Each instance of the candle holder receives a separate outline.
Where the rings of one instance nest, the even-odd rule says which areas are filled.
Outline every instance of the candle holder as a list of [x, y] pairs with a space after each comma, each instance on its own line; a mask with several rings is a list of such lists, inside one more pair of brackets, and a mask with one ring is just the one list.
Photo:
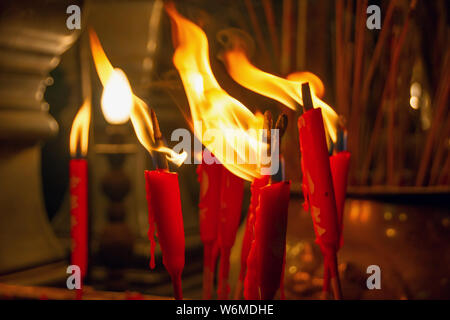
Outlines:
[[131, 189], [131, 181], [124, 169], [126, 158], [130, 145], [125, 144], [125, 128], [120, 126], [109, 126], [107, 130], [108, 139], [110, 143], [105, 145], [101, 145], [99, 151], [105, 154], [110, 167], [108, 172], [104, 175], [101, 181], [101, 188], [109, 202], [106, 209], [107, 221], [100, 236], [98, 257], [101, 262], [107, 269], [107, 289], [112, 290], [126, 290], [127, 284], [124, 275], [124, 269], [130, 264], [133, 254], [134, 235], [130, 228], [126, 223], [127, 209], [125, 204], [125, 200]]

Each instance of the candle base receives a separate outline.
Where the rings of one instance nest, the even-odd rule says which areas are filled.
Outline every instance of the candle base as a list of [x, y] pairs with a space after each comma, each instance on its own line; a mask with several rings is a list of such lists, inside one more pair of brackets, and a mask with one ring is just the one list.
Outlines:
[[180, 276], [176, 276], [172, 277], [172, 283], [173, 287], [174, 295], [175, 300], [183, 300], [182, 288], [181, 275]]

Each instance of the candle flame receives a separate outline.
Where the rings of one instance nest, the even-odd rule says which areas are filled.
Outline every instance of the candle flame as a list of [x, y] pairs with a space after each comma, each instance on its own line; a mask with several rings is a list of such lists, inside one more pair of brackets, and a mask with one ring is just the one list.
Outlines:
[[101, 105], [104, 116], [107, 121], [112, 124], [122, 124], [127, 122], [130, 117], [133, 101], [132, 93], [130, 85], [126, 76], [121, 69], [115, 68], [113, 71], [104, 88], [101, 99]]
[[[249, 181], [261, 176], [260, 154], [267, 149], [267, 144], [263, 143], [260, 133], [263, 126], [263, 117], [260, 113], [254, 114], [240, 102], [229, 95], [221, 88], [213, 74], [210, 65], [208, 43], [207, 37], [201, 28], [178, 13], [173, 3], [166, 3], [165, 8], [171, 20], [172, 28], [172, 34], [176, 49], [173, 58], [174, 64], [180, 74], [189, 104], [193, 123], [201, 123], [202, 127], [201, 133], [194, 125], [194, 133], [202, 142], [227, 169], [237, 176]], [[255, 161], [249, 160], [254, 156]], [[230, 160], [229, 153], [233, 155]]]
[[91, 107], [90, 100], [86, 99], [82, 106], [81, 106], [74, 119], [71, 130], [70, 135], [70, 142], [69, 146], [70, 148], [70, 153], [72, 157], [77, 157], [78, 146], [81, 156], [86, 156], [88, 148], [89, 132], [89, 128], [91, 113]]
[[179, 154], [175, 152], [171, 149], [163, 146], [159, 147], [155, 146], [153, 127], [150, 118], [147, 104], [133, 93], [126, 75], [122, 70], [114, 68], [107, 57], [95, 32], [91, 28], [89, 31], [91, 49], [97, 73], [104, 88], [102, 99], [102, 106], [109, 110], [104, 114], [109, 116], [113, 115], [115, 124], [120, 117], [123, 124], [126, 115], [126, 122], [130, 118], [137, 137], [140, 142], [151, 155], [154, 151], [166, 154], [167, 160], [179, 166], [184, 162], [187, 156], [186, 152]]
[[231, 32], [224, 31], [225, 37], [220, 38], [227, 48], [219, 57], [224, 63], [229, 74], [239, 84], [248, 89], [275, 100], [293, 110], [297, 110], [303, 103], [301, 89], [301, 83], [310, 82], [313, 103], [315, 108], [319, 107], [322, 109], [325, 127], [328, 134], [333, 141], [336, 142], [336, 129], [338, 117], [336, 113], [330, 106], [320, 99], [324, 92], [324, 86], [320, 78], [313, 74], [308, 72], [297, 72], [289, 76], [285, 79], [263, 71], [251, 64], [246, 53], [245, 46], [242, 40]]

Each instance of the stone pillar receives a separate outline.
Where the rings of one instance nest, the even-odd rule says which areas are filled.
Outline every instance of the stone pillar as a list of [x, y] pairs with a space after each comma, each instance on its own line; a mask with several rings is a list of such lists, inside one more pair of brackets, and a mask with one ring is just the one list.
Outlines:
[[79, 32], [67, 29], [66, 24], [67, 17], [66, 8], [72, 4], [80, 5], [79, 1], [60, 1], [56, 0], [36, 1], [23, 1], [3, 0], [0, 4], [0, 281], [18, 272], [64, 260], [65, 254], [50, 226], [44, 206], [41, 182], [40, 145], [42, 141], [58, 133], [58, 124], [48, 113], [48, 104], [42, 101], [44, 90], [49, 83], [48, 72], [57, 66], [60, 55], [74, 43]]

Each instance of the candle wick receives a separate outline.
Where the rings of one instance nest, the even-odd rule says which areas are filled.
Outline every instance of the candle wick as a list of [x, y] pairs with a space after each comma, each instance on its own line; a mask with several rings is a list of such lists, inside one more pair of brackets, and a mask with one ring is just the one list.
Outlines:
[[313, 105], [310, 88], [309, 83], [310, 82], [304, 82], [306, 83], [302, 83], [301, 87], [303, 104], [304, 111], [307, 111], [314, 108]]
[[[155, 144], [157, 148], [166, 146], [164, 144], [164, 142], [163, 137], [161, 132], [159, 124], [159, 123], [155, 112], [152, 107], [150, 110], [150, 114], [152, 123], [153, 131], [153, 136]], [[166, 158], [164, 154], [156, 150], [156, 165], [158, 169], [161, 169], [168, 170], [168, 163]]]

